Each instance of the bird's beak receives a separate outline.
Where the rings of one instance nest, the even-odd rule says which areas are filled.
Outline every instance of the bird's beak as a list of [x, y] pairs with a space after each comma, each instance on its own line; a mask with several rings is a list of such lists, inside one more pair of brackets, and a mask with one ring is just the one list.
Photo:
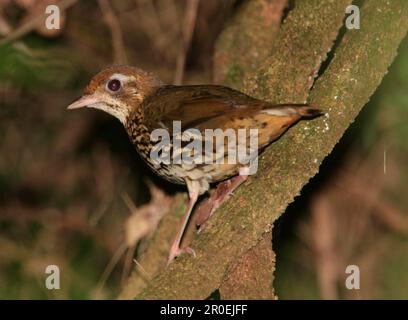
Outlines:
[[90, 95], [86, 95], [84, 96], [72, 103], [66, 108], [69, 109], [76, 109], [90, 106], [96, 104], [101, 103], [101, 100], [94, 96]]

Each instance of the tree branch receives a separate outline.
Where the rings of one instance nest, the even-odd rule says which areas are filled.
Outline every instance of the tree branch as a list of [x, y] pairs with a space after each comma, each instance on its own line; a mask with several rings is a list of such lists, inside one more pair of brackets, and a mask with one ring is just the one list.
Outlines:
[[272, 249], [272, 232], [267, 232], [262, 238], [260, 242], [255, 246], [247, 251], [244, 255], [237, 260], [236, 264], [231, 267], [226, 274], [219, 288], [221, 298], [229, 300], [234, 299], [276, 299], [272, 284], [275, 261], [275, 255]]
[[[361, 9], [362, 19], [361, 30], [347, 30], [329, 66], [315, 84], [310, 96], [313, 103], [322, 107], [327, 115], [311, 122], [303, 122], [292, 128], [280, 139], [269, 147], [260, 157], [258, 174], [252, 177], [237, 191], [232, 199], [220, 208], [207, 227], [192, 244], [198, 257], [183, 256], [168, 268], [153, 279], [136, 298], [143, 299], [204, 299], [220, 286], [225, 274], [239, 258], [258, 243], [266, 232], [270, 231], [272, 223], [299, 194], [302, 187], [317, 173], [319, 165], [330, 152], [377, 87], [396, 54], [397, 49], [408, 28], [408, 3], [403, 0], [396, 0], [388, 3], [383, 1], [366, 1]], [[290, 12], [276, 41], [271, 55], [261, 66], [258, 72], [245, 82], [244, 90], [262, 98], [278, 102], [299, 101], [305, 100], [321, 62], [330, 48], [343, 18], [346, 5], [350, 2], [344, 1], [299, 1], [295, 3], [295, 9]]]

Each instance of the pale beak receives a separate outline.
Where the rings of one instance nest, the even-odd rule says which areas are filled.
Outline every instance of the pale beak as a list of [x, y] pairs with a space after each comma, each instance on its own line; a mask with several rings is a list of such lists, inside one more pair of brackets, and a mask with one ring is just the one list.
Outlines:
[[87, 95], [82, 97], [68, 106], [67, 109], [76, 109], [91, 106], [91, 105], [101, 103], [101, 100], [91, 95]]

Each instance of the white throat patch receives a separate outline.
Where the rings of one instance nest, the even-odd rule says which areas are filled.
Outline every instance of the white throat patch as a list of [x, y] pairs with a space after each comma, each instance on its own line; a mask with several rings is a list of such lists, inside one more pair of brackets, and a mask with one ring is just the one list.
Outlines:
[[[103, 111], [115, 117], [124, 125], [125, 125], [127, 117], [128, 117], [129, 113], [128, 109], [124, 106], [123, 107], [121, 106], [118, 108], [111, 107], [111, 106], [105, 103], [101, 102], [102, 103], [98, 103], [90, 105], [87, 107], [98, 109]], [[110, 101], [114, 106], [115, 101]]]

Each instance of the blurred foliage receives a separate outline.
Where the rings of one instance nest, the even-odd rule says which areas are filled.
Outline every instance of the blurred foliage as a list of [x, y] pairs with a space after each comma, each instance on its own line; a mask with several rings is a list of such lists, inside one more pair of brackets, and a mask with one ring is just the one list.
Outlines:
[[[6, 46], [0, 47], [0, 76], [2, 81], [19, 85], [27, 89], [38, 89], [38, 86], [46, 86], [51, 89], [60, 88], [66, 88], [72, 82], [74, 74], [74, 70], [73, 66], [58, 57], [58, 53], [52, 51], [53, 47], [40, 42], [36, 41], [32, 41], [30, 46], [23, 45], [17, 46]], [[40, 50], [36, 49], [28, 49], [35, 47], [40, 47]]]

